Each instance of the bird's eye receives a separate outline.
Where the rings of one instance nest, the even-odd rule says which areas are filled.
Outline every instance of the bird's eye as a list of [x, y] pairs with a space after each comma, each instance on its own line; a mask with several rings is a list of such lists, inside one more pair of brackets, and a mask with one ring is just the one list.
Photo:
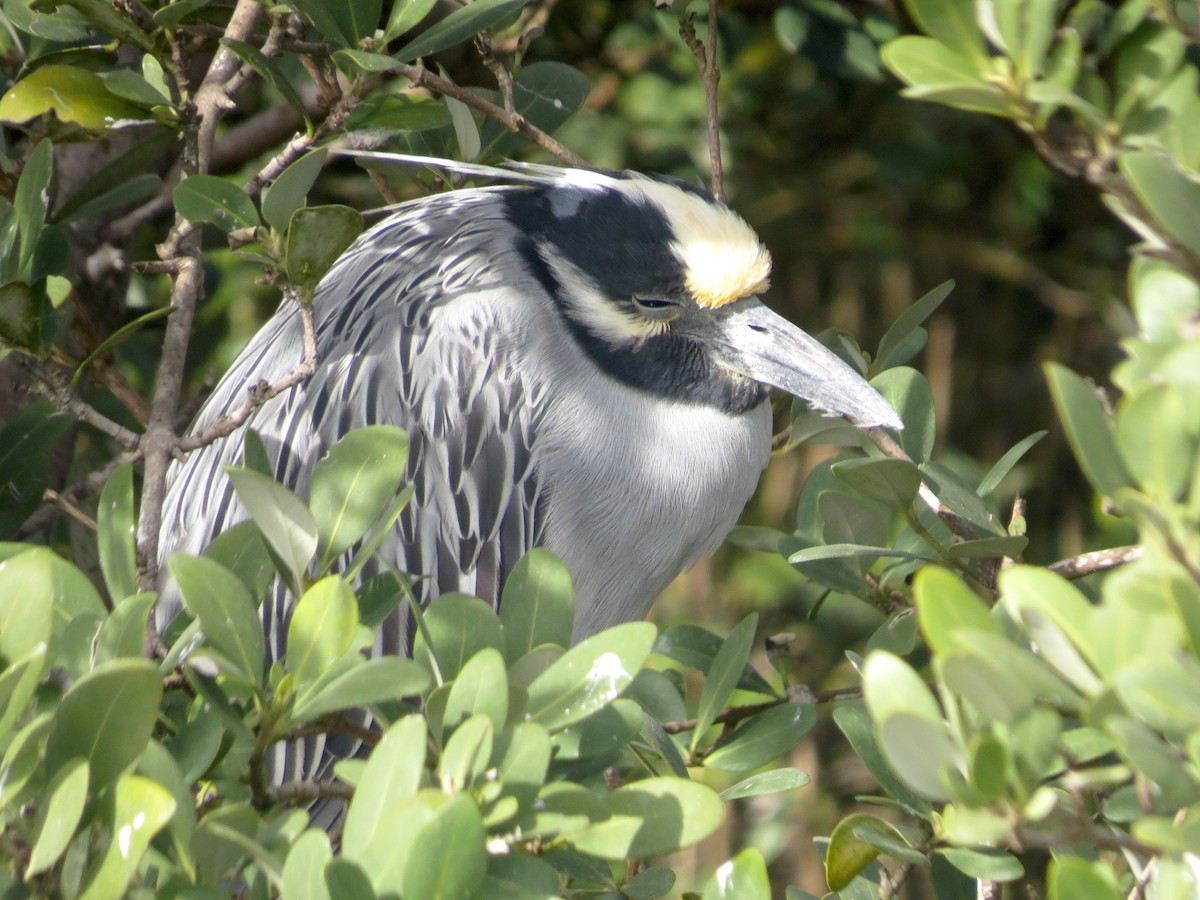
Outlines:
[[679, 304], [672, 300], [659, 297], [636, 297], [632, 297], [634, 306], [640, 314], [649, 319], [657, 321], [670, 321], [678, 317], [681, 311]]

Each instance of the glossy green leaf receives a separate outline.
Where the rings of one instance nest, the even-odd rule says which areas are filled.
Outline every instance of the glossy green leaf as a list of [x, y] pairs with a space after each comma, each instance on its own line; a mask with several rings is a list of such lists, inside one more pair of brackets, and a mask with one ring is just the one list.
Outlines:
[[931, 799], [949, 799], [941, 777], [943, 767], [959, 767], [960, 755], [943, 720], [941, 710], [929, 689], [914, 671], [902, 660], [885, 652], [875, 651], [868, 656], [863, 671], [864, 693], [871, 716], [876, 724], [880, 747], [890, 767], [914, 790]]
[[1030, 709], [1036, 699], [1032, 687], [974, 653], [952, 653], [943, 654], [939, 661], [939, 674], [946, 686], [956, 694], [971, 703], [985, 718], [1008, 724], [1013, 723]]
[[141, 657], [144, 652], [148, 620], [157, 598], [152, 591], [130, 595], [118, 603], [111, 614], [103, 621], [99, 633], [95, 653], [96, 661], [101, 662], [126, 657]]
[[388, 43], [403, 35], [421, 22], [435, 5], [436, 0], [398, 0], [393, 5], [386, 25], [384, 29], [384, 42]]
[[893, 851], [890, 855], [909, 863], [924, 862], [923, 855], [915, 851], [895, 826], [876, 816], [864, 813], [853, 813], [840, 821], [831, 835], [825, 859], [826, 880], [831, 890], [840, 891], [848, 887], [861, 872], [882, 852]]
[[484, 648], [464, 665], [452, 684], [443, 715], [443, 728], [453, 728], [464, 719], [477, 714], [486, 715], [497, 733], [503, 728], [508, 717], [509, 703], [509, 689], [508, 678], [503, 656], [493, 648]]
[[516, 20], [526, 0], [475, 0], [475, 2], [455, 10], [439, 22], [426, 30], [394, 54], [396, 59], [406, 62], [431, 55], [439, 51], [463, 42], [477, 34], [488, 29], [504, 27]]
[[758, 615], [752, 613], [741, 621], [728, 635], [709, 668], [697, 707], [696, 726], [693, 730], [690, 744], [691, 752], [695, 753], [701, 739], [714, 722], [732, 694], [753, 648], [758, 619]]
[[296, 676], [298, 688], [314, 683], [341, 657], [352, 649], [358, 626], [358, 608], [356, 599], [348, 584], [339, 576], [333, 575], [322, 579], [314, 584], [304, 593], [296, 604], [288, 627], [286, 669]]
[[868, 458], [847, 460], [833, 464], [832, 471], [837, 477], [866, 496], [897, 510], [907, 509], [916, 497], [921, 480], [919, 470], [911, 461], [889, 458]]
[[362, 215], [350, 207], [335, 204], [300, 208], [292, 216], [287, 233], [286, 270], [289, 281], [308, 292], [312, 291], [336, 261], [364, 229]]
[[83, 41], [89, 37], [91, 29], [87, 20], [75, 10], [69, 7], [61, 6], [51, 9], [34, 8], [32, 3], [18, 2], [14, 0], [6, 0], [3, 13], [13, 26], [28, 34], [51, 41], [69, 43]]
[[1091, 638], [1093, 610], [1087, 599], [1066, 580], [1046, 570], [1025, 566], [1017, 566], [1001, 571], [999, 579], [1003, 603], [1013, 617], [1025, 625], [1041, 656], [1076, 687], [1090, 693], [1099, 689], [1099, 683], [1088, 661], [1097, 657]]
[[999, 634], [999, 629], [982, 600], [964, 584], [962, 580], [948, 570], [940, 567], [930, 566], [919, 571], [913, 581], [913, 595], [919, 624], [929, 646], [935, 653], [948, 653], [958, 648], [956, 632], [960, 628], [971, 628]]
[[976, 20], [976, 8], [973, 0], [906, 0], [905, 7], [921, 29], [942, 44], [972, 60], [973, 64], [983, 72], [987, 61], [982, 34]]
[[573, 647], [534, 680], [528, 689], [528, 717], [544, 725], [553, 732], [581, 720], [611, 702], [628, 686], [651, 652], [657, 635], [654, 626], [644, 622], [632, 622], [616, 626], [591, 637]]
[[[581, 108], [589, 96], [591, 84], [587, 76], [573, 67], [557, 61], [541, 61], [520, 67], [513, 84], [513, 109], [528, 121], [547, 133], [553, 133], [572, 115]], [[492, 119], [485, 119], [481, 129], [481, 158], [487, 159], [515, 154], [524, 147], [526, 139], [512, 133], [509, 129]]]
[[99, 75], [85, 69], [63, 65], [48, 65], [35, 69], [9, 89], [0, 100], [0, 120], [20, 124], [52, 111], [62, 121], [75, 123], [91, 131], [101, 131], [129, 121], [143, 121], [148, 117], [145, 109], [111, 93]]
[[894, 548], [865, 546], [853, 544], [834, 544], [832, 545], [818, 545], [791, 553], [788, 557], [789, 564], [798, 565], [825, 560], [861, 558], [892, 558], [921, 560], [935, 562], [939, 559], [932, 554], [917, 553]]
[[24, 718], [34, 697], [39, 683], [48, 666], [47, 645], [38, 643], [29, 654], [7, 666], [0, 674], [0, 746], [9, 746], [9, 738], [15, 725]]
[[998, 850], [982, 850], [966, 848], [943, 848], [938, 852], [958, 870], [976, 879], [997, 882], [1006, 882], [1016, 880], [1024, 874], [1024, 868], [1020, 860], [1009, 852]]
[[615, 763], [618, 754], [642, 729], [645, 717], [640, 707], [632, 700], [619, 698], [579, 722], [572, 724], [554, 734], [553, 741], [556, 762], [582, 761], [582, 765], [568, 769], [568, 777], [582, 777], [581, 772]]
[[469, 790], [475, 780], [481, 776], [489, 766], [494, 745], [494, 729], [490, 719], [483, 715], [475, 715], [462, 722], [453, 732], [445, 744], [438, 767], [438, 775], [444, 792], [453, 793]]
[[292, 0], [291, 5], [306, 18], [310, 21], [320, 36], [333, 45], [340, 47], [353, 47], [357, 42], [357, 37], [355, 33], [352, 18], [348, 11], [341, 7], [350, 5], [331, 0]]
[[545, 782], [551, 759], [552, 747], [549, 732], [542, 726], [533, 722], [520, 722], [508, 729], [498, 732], [495, 753], [497, 774], [506, 791], [517, 799], [523, 811], [528, 811]]
[[703, 894], [702, 900], [770, 900], [772, 893], [765, 861], [760, 850], [752, 847], [741, 852], [731, 860], [724, 863], [717, 868], [712, 885]]
[[[29, 350], [36, 350], [41, 347], [44, 305], [40, 296], [36, 295], [29, 285], [21, 281], [14, 281], [0, 286], [0, 349], [21, 348]], [[36, 497], [40, 501], [40, 491]], [[14, 254], [10, 259], [17, 260]], [[11, 488], [8, 493], [15, 492]]]
[[[682, 624], [669, 628], [661, 633], [655, 643], [654, 652], [668, 657], [707, 674], [723, 642], [719, 636], [708, 630], [689, 624]], [[753, 667], [747, 666], [743, 671], [737, 686], [739, 690], [751, 691], [770, 697], [776, 696], [777, 692]]]
[[872, 375], [907, 362], [907, 358], [901, 358], [898, 354], [902, 346], [908, 344], [908, 339], [921, 325], [944, 302], [954, 287], [954, 281], [946, 281], [929, 291], [901, 313], [887, 330], [881, 340], [872, 369]]
[[669, 893], [676, 881], [675, 873], [666, 867], [658, 866], [651, 866], [640, 871], [622, 885], [622, 894], [630, 900], [651, 900], [655, 898], [664, 896]]
[[[855, 495], [833, 490], [821, 491], [818, 500], [818, 509], [822, 522], [822, 534], [825, 544], [884, 545], [888, 539], [888, 513], [877, 503], [864, 500]], [[871, 564], [869, 557], [855, 557], [860, 560], [859, 571], [865, 573]]]
[[333, 711], [367, 706], [421, 694], [430, 686], [431, 680], [427, 670], [418, 663], [405, 658], [387, 656], [364, 661], [329, 680], [322, 679], [312, 685], [309, 691], [301, 691], [291, 716], [298, 721], [307, 721]]
[[570, 646], [574, 614], [573, 592], [570, 574], [562, 563], [549, 551], [542, 548], [534, 548], [519, 560], [503, 586], [499, 615], [504, 627], [505, 659], [511, 664], [540, 644], [551, 644], [563, 647]]
[[928, 459], [932, 453], [936, 429], [935, 415], [931, 388], [925, 376], [916, 370], [905, 366], [894, 366], [876, 375], [870, 382], [900, 415], [905, 427], [898, 437], [902, 447], [914, 461], [919, 463]]
[[485, 877], [487, 861], [484, 829], [479, 809], [469, 796], [458, 795], [447, 799], [434, 813], [430, 820], [422, 823], [413, 838], [401, 876], [402, 896], [434, 900], [456, 900], [473, 896]]
[[500, 855], [490, 855], [488, 859], [488, 873], [480, 896], [497, 900], [531, 900], [535, 898], [557, 897], [562, 891], [561, 879], [557, 871], [542, 858], [521, 852]]
[[[8, 418], [0, 433], [0, 536], [11, 534], [38, 508], [49, 479], [49, 449], [74, 422], [74, 417], [56, 410], [48, 403], [39, 401], [27, 405]], [[4, 288], [0, 286], [0, 319], [2, 314]], [[3, 324], [0, 322], [0, 337], [3, 337]]]
[[321, 147], [303, 155], [290, 164], [262, 193], [262, 216], [270, 226], [280, 232], [285, 232], [295, 211], [305, 205], [309, 191], [320, 174], [328, 154], [328, 148]]
[[200, 622], [207, 642], [230, 661], [244, 678], [255, 684], [260, 683], [263, 673], [264, 651], [263, 632], [255, 601], [238, 578], [222, 566], [206, 558], [174, 554], [168, 560], [168, 567], [179, 588], [184, 604]]
[[260, 531], [253, 521], [243, 521], [218, 534], [204, 550], [203, 556], [221, 565], [236, 575], [253, 597], [263, 597], [276, 575], [273, 561]]
[[57, 772], [45, 792], [48, 798], [43, 809], [39, 810], [37, 832], [24, 874], [25, 879], [44, 871], [56, 863], [73, 837], [82, 815], [87, 798], [89, 781], [89, 768], [86, 759], [76, 758], [71, 760]]
[[74, 8], [95, 27], [127, 44], [138, 47], [144, 51], [151, 52], [155, 50], [154, 43], [150, 36], [129, 17], [123, 13], [122, 8], [104, 0], [63, 0], [62, 5], [68, 5]]
[[268, 57], [255, 45], [223, 37], [221, 43], [240, 58], [257, 73], [283, 97], [302, 118], [311, 134], [313, 126], [308, 109], [292, 81], [294, 76], [285, 73], [280, 65], [277, 57]]
[[125, 775], [117, 782], [113, 796], [111, 813], [105, 815], [107, 829], [113, 837], [103, 853], [99, 867], [80, 895], [80, 900], [105, 900], [123, 895], [152, 839], [170, 820], [176, 809], [176, 802], [169, 791], [150, 779], [137, 775]]
[[227, 466], [226, 473], [239, 497], [262, 534], [266, 542], [287, 567], [294, 580], [300, 583], [315, 554], [319, 539], [319, 530], [316, 522], [306, 506], [289, 490], [268, 477], [247, 469]]
[[101, 493], [97, 513], [97, 536], [101, 567], [110, 596], [115, 600], [130, 596], [138, 590], [138, 578], [135, 539], [135, 510], [132, 465], [127, 463], [118, 467], [109, 477]]
[[93, 788], [98, 790], [108, 785], [141, 754], [149, 739], [156, 719], [162, 692], [161, 684], [155, 665], [144, 659], [120, 659], [98, 666], [75, 682], [66, 693], [55, 711], [46, 747], [47, 772], [55, 772], [78, 756], [89, 761]]
[[1111, 497], [1120, 489], [1131, 485], [1131, 479], [1116, 446], [1106, 414], [1093, 386], [1066, 368], [1049, 362], [1045, 368], [1055, 405], [1074, 453], [1089, 480], [1097, 490]]
[[1051, 860], [1047, 873], [1048, 900], [1125, 900], [1125, 892], [1120, 889], [1110, 867], [1102, 862], [1091, 862], [1076, 856], [1060, 855]]
[[371, 753], [346, 815], [343, 842], [347, 858], [361, 862], [368, 871], [374, 871], [373, 866], [392, 852], [385, 839], [390, 830], [386, 825], [398, 816], [404, 802], [415, 794], [420, 785], [425, 763], [427, 729], [425, 719], [415, 715], [402, 718], [389, 728]]
[[[85, 371], [94, 360], [103, 356], [116, 347], [122, 344], [141, 331], [148, 325], [171, 314], [176, 309], [172, 307], [160, 307], [140, 316], [120, 327], [97, 345], [77, 366], [72, 377], [72, 383], [77, 384]], [[128, 202], [129, 197], [123, 197], [124, 202]]]
[[785, 767], [781, 767], [750, 776], [742, 780], [720, 792], [721, 799], [728, 800], [794, 790], [810, 784], [810, 777], [801, 770]]
[[758, 714], [739, 726], [732, 738], [715, 749], [704, 759], [707, 767], [729, 772], [749, 772], [764, 766], [788, 752], [813, 728], [817, 720], [816, 709], [810, 704], [785, 703]]
[[[478, 598], [460, 594], [450, 594], [437, 597], [424, 612], [424, 618], [433, 646], [432, 652], [436, 659], [438, 669], [445, 680], [454, 680], [463, 666], [482, 649], [489, 647], [502, 651], [504, 642], [500, 621], [489, 605]], [[413, 659], [427, 660], [431, 652], [424, 635], [418, 633], [415, 640]]]
[[[13, 200], [13, 206], [18, 232], [18, 247], [17, 270], [27, 281], [30, 277], [30, 268], [46, 219], [51, 199], [49, 191], [53, 170], [53, 148], [50, 140], [41, 140], [29, 155], [21, 174]], [[0, 100], [0, 110], [4, 106]]]
[[1122, 401], [1118, 410], [1115, 425], [1116, 443], [1126, 468], [1142, 490], [1154, 497], [1167, 501], [1178, 499], [1188, 486], [1197, 458], [1197, 434], [1188, 425], [1187, 410], [1178, 390], [1171, 384], [1156, 384]]
[[605, 859], [622, 860], [662, 855], [693, 844], [713, 833], [724, 819], [724, 805], [715, 792], [700, 783], [672, 777], [647, 779], [618, 788], [607, 797], [605, 805], [611, 814], [609, 818], [595, 824], [572, 836], [571, 840], [577, 850]]
[[920, 466], [922, 479], [942, 504], [975, 528], [982, 537], [994, 536], [1008, 537], [1007, 531], [977, 492], [977, 486], [959, 470], [939, 462], [927, 461]]
[[0, 562], [0, 661], [11, 663], [23, 658], [38, 645], [48, 643], [51, 635], [54, 595], [53, 572], [53, 552], [47, 548], [34, 547]]
[[285, 900], [333, 900], [324, 877], [325, 867], [333, 858], [329, 837], [324, 831], [317, 829], [307, 829], [295, 842], [289, 850], [282, 872], [281, 897]]
[[343, 856], [336, 856], [325, 866], [325, 883], [329, 896], [338, 900], [373, 900], [376, 896], [369, 878], [362, 868]]
[[902, 36], [886, 44], [881, 51], [882, 61], [898, 78], [910, 86], [903, 92], [904, 96], [942, 102], [955, 107], [995, 115], [1006, 115], [1013, 110], [1012, 103], [999, 88], [987, 82], [968, 58], [934, 39], [918, 36]]
[[173, 190], [172, 197], [176, 210], [186, 219], [195, 223], [212, 223], [226, 233], [242, 228], [252, 228], [259, 225], [258, 214], [250, 197], [233, 183], [223, 178], [209, 175], [194, 175], [181, 181]]
[[1020, 441], [1006, 452], [989, 471], [980, 483], [977, 492], [980, 497], [986, 497], [990, 496], [1026, 453], [1048, 433], [1044, 431], [1037, 431]]

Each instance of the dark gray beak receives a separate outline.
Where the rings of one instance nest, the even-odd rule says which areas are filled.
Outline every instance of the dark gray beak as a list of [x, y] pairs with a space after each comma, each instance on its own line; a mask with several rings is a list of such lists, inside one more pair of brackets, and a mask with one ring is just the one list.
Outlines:
[[714, 334], [710, 333], [707, 340], [717, 361], [728, 368], [759, 382], [787, 392], [805, 401], [817, 411], [842, 416], [862, 427], [880, 426], [900, 430], [903, 424], [896, 412], [862, 376], [814, 338], [768, 308], [755, 298], [745, 298], [717, 311]]

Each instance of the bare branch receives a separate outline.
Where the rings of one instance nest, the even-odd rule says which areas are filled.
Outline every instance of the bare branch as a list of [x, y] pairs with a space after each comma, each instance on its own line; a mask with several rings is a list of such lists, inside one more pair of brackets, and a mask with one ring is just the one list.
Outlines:
[[306, 781], [294, 781], [275, 786], [271, 786], [266, 789], [266, 794], [270, 801], [286, 805], [305, 805], [324, 798], [342, 799], [348, 801], [353, 798], [354, 790], [351, 786], [338, 782]]
[[99, 530], [97, 522], [60, 494], [50, 489], [46, 489], [43, 494], [43, 501], [56, 507], [81, 524], [90, 531], [95, 533]]
[[680, 20], [679, 30], [682, 38], [697, 61], [704, 84], [706, 103], [707, 138], [709, 152], [712, 192], [717, 199], [724, 201], [725, 193], [721, 153], [718, 90], [720, 71], [717, 59], [718, 23], [718, 0], [708, 0], [707, 42], [702, 44], [696, 33], [693, 19], [690, 15]]
[[80, 421], [95, 428], [115, 440], [128, 450], [139, 446], [140, 436], [104, 415], [80, 398], [72, 388], [64, 370], [52, 363], [36, 362], [31, 368], [33, 391], [60, 409], [69, 412]]
[[1140, 558], [1144, 552], [1144, 547], [1140, 545], [1131, 545], [1090, 552], [1082, 554], [1053, 563], [1047, 567], [1051, 571], [1067, 579], [1075, 579], [1120, 566]]

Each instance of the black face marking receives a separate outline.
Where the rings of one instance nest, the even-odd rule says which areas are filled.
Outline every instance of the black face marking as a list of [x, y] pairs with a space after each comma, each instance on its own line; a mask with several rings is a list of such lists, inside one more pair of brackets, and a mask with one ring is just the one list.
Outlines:
[[524, 234], [516, 249], [528, 269], [550, 295], [560, 301], [555, 306], [580, 348], [604, 371], [629, 387], [678, 402], [709, 406], [740, 415], [764, 401], [769, 389], [717, 365], [700, 342], [667, 331], [619, 346], [586, 327], [561, 300], [562, 287], [542, 249], [552, 249], [590, 277], [608, 299], [634, 310], [634, 298], [664, 298], [667, 305], [689, 305], [680, 262], [670, 248], [671, 231], [662, 213], [651, 204], [639, 204], [615, 192], [570, 189], [575, 196], [568, 202], [552, 197], [566, 188], [514, 191], [506, 197], [509, 217]]

